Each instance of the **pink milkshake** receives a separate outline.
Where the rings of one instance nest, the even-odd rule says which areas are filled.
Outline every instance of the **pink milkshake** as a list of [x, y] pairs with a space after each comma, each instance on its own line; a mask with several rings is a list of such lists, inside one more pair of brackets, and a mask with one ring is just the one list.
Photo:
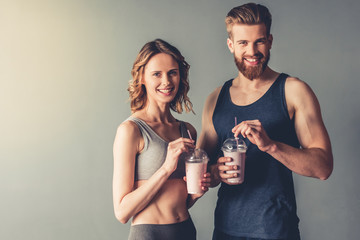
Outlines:
[[207, 168], [208, 157], [205, 151], [204, 151], [200, 149], [195, 149], [195, 150], [189, 153], [186, 160], [185, 165], [186, 163], [186, 180], [188, 193], [191, 194], [203, 193], [203, 190], [201, 188], [201, 180], [206, 172]]
[[246, 145], [244, 141], [238, 138], [230, 138], [225, 140], [223, 144], [222, 149], [223, 152], [225, 157], [231, 157], [233, 161], [225, 163], [225, 165], [238, 165], [239, 169], [235, 170], [227, 171], [228, 174], [238, 173], [238, 177], [228, 179], [228, 182], [233, 183], [240, 184], [244, 182], [245, 167], [246, 149], [247, 149]]

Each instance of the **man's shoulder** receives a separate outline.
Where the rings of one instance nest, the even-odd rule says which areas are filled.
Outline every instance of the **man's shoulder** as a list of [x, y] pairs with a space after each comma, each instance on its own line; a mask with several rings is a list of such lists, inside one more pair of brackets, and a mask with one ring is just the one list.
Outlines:
[[305, 91], [305, 92], [311, 90], [310, 86], [307, 83], [300, 79], [296, 77], [290, 76], [288, 76], [286, 80], [285, 86], [286, 90], [286, 92], [289, 92], [293, 94], [299, 93], [300, 94]]
[[293, 83], [296, 82], [294, 83], [299, 82], [304, 82], [302, 80], [297, 77], [292, 76], [288, 75], [287, 76], [286, 81], [289, 82]]
[[218, 86], [220, 87], [215, 88], [215, 90], [209, 94], [206, 100], [206, 103], [205, 103], [208, 107], [209, 105], [211, 106], [215, 105], [218, 97], [222, 88], [222, 86]]
[[306, 103], [317, 100], [316, 99], [316, 97], [313, 91], [309, 85], [304, 81], [296, 77], [289, 77], [286, 79], [285, 88], [285, 92], [286, 100], [290, 110], [291, 112], [291, 109], [297, 109], [302, 106]]

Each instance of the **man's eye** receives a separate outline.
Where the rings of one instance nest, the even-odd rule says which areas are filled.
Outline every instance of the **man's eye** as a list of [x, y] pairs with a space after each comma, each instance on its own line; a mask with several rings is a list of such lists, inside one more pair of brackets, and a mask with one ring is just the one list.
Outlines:
[[162, 75], [159, 73], [153, 73], [153, 76], [156, 77], [160, 77]]

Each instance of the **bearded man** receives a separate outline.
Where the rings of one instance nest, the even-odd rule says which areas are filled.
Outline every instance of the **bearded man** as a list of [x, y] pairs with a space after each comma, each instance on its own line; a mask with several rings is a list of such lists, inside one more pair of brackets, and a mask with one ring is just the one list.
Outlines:
[[[330, 140], [322, 119], [318, 100], [309, 86], [299, 79], [273, 70], [268, 66], [273, 37], [270, 32], [271, 24], [271, 15], [266, 7], [259, 4], [250, 3], [231, 9], [225, 20], [228, 34], [227, 45], [234, 58], [239, 71], [237, 77], [228, 81], [209, 95], [204, 106], [202, 121], [202, 131], [197, 145], [210, 155], [210, 168], [213, 187], [221, 183], [218, 194], [218, 199], [215, 211], [215, 227], [212, 240], [276, 239], [289, 240], [300, 240], [292, 173], [324, 180], [329, 177], [333, 169], [333, 160]], [[224, 165], [234, 159], [222, 156], [221, 145], [229, 137], [244, 137], [247, 146], [244, 183], [236, 184], [228, 180], [237, 176], [233, 171], [241, 166]], [[234, 127], [234, 118], [238, 124]]]

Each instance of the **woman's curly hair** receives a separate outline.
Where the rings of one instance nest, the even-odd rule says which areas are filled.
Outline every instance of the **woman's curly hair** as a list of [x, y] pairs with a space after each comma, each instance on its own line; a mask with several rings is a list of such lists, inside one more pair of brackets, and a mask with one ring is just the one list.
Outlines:
[[135, 61], [131, 72], [132, 78], [129, 82], [129, 86], [127, 90], [129, 91], [129, 98], [132, 112], [138, 111], [144, 108], [147, 100], [147, 95], [145, 87], [141, 82], [141, 78], [142, 78], [144, 74], [144, 70], [146, 65], [153, 56], [160, 53], [165, 53], [171, 55], [175, 59], [179, 66], [180, 80], [179, 88], [177, 93], [174, 99], [170, 104], [170, 108], [174, 111], [178, 113], [182, 113], [183, 109], [182, 105], [184, 105], [186, 112], [193, 112], [192, 105], [188, 96], [187, 95], [189, 88], [188, 73], [190, 66], [185, 60], [178, 49], [165, 41], [160, 39], [155, 40], [147, 43], [142, 47]]

